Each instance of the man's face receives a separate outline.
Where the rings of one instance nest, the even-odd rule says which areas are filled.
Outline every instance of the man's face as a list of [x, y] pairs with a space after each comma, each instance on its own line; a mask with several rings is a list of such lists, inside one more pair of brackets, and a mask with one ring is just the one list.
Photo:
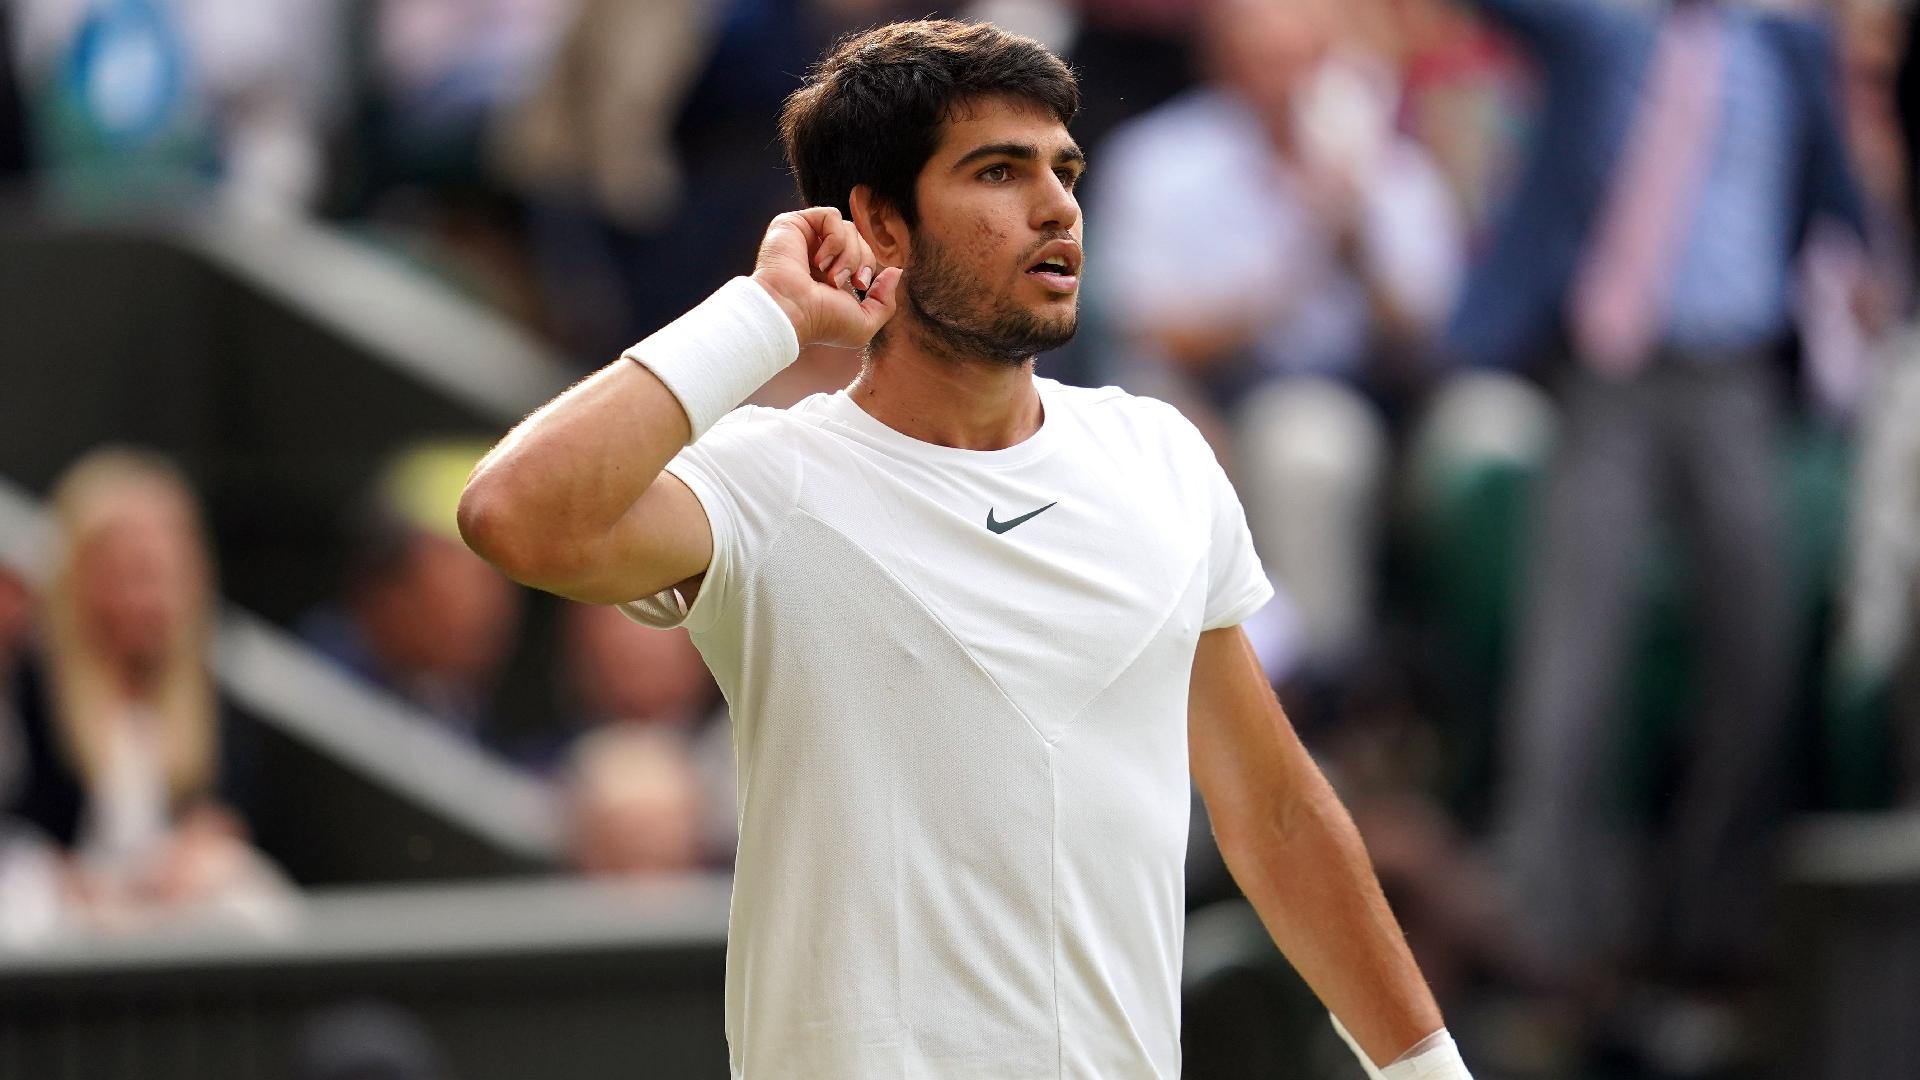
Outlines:
[[[905, 297], [922, 344], [949, 355], [1012, 365], [1071, 340], [1077, 325], [1082, 223], [1074, 191], [1084, 166], [1084, 156], [1059, 121], [1034, 105], [993, 97], [972, 104], [944, 126], [939, 144], [919, 176], [916, 191], [921, 221], [913, 228]], [[1059, 262], [1049, 270], [1039, 267], [1043, 260]]]

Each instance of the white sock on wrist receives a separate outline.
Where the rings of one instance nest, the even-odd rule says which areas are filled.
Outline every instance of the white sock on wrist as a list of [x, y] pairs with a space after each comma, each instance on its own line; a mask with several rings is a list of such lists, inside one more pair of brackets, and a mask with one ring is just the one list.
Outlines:
[[1454, 1042], [1445, 1027], [1429, 1034], [1385, 1068], [1376, 1067], [1360, 1048], [1357, 1042], [1338, 1019], [1329, 1015], [1338, 1034], [1360, 1061], [1370, 1080], [1473, 1080]]
[[797, 357], [800, 346], [792, 323], [770, 294], [750, 277], [736, 277], [682, 316], [621, 354], [650, 370], [668, 387], [686, 411], [694, 440]]

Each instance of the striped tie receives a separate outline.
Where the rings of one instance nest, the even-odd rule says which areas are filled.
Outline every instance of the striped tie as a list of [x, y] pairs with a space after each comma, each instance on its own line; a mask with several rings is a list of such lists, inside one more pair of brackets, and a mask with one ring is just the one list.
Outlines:
[[1596, 372], [1619, 379], [1631, 376], [1646, 363], [1657, 335], [1670, 277], [1688, 233], [1687, 220], [1711, 159], [1712, 137], [1718, 116], [1722, 44], [1718, 10], [1707, 2], [1685, 2], [1667, 15], [1615, 180], [1571, 294], [1571, 330], [1583, 358]]

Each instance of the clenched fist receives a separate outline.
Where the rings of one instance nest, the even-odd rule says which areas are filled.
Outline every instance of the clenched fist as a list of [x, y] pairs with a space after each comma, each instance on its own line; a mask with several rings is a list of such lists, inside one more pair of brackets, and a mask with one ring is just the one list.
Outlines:
[[[801, 344], [823, 344], [852, 348], [864, 347], [894, 313], [902, 269], [893, 266], [875, 273], [876, 258], [854, 224], [833, 207], [816, 207], [782, 214], [773, 219], [763, 240], [752, 277], [787, 312]], [[855, 290], [865, 291], [864, 299], [857, 297]]]

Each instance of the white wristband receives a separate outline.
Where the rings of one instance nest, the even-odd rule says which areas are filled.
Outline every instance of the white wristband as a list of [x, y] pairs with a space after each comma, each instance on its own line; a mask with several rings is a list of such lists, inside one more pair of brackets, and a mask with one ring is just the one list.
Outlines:
[[737, 276], [681, 317], [621, 354], [649, 369], [668, 387], [685, 410], [695, 439], [798, 357], [799, 345], [793, 325], [781, 307], [764, 288], [750, 278]]
[[1443, 1028], [1427, 1036], [1401, 1057], [1383, 1069], [1374, 1065], [1337, 1017], [1330, 1016], [1335, 1029], [1361, 1063], [1370, 1080], [1473, 1080], [1449, 1033]]

